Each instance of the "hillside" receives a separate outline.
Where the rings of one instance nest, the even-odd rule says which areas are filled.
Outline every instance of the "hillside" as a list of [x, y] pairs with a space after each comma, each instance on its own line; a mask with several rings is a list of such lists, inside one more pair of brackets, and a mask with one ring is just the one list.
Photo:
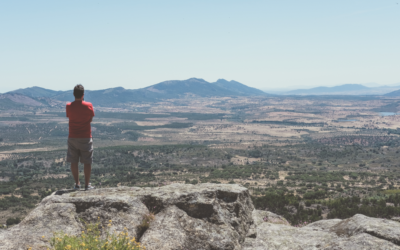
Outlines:
[[386, 94], [383, 96], [392, 97], [396, 97], [400, 96], [400, 90], [396, 90], [394, 91]]
[[236, 81], [228, 81], [224, 79], [220, 79], [216, 81], [218, 82], [212, 83], [222, 88], [239, 93], [243, 95], [266, 95], [266, 93], [260, 90], [255, 88], [249, 87], [243, 84]]
[[5, 110], [19, 108], [23, 108], [27, 106], [35, 106], [33, 107], [45, 106], [45, 104], [33, 98], [24, 95], [18, 94], [0, 94], [0, 110]]
[[35, 86], [33, 87], [31, 87], [23, 89], [18, 89], [7, 93], [9, 93], [18, 94], [27, 96], [32, 98], [45, 97], [51, 97], [55, 96], [64, 92], [65, 91], [56, 91], [39, 87]]
[[[131, 102], [151, 102], [169, 99], [193, 97], [214, 97], [237, 96], [265, 96], [269, 95], [260, 90], [249, 87], [241, 83], [234, 81], [228, 81], [221, 79], [214, 83], [210, 83], [202, 79], [194, 78], [184, 80], [176, 80], [166, 81], [144, 88], [131, 90], [119, 87], [101, 90], [85, 90], [85, 100], [92, 102], [95, 105], [105, 106], [116, 105]], [[13, 94], [23, 95], [30, 98], [51, 98], [63, 102], [73, 100], [72, 90], [68, 91], [55, 91], [37, 87], [20, 89], [6, 93]]]
[[28, 109], [32, 107], [64, 107], [65, 103], [55, 99], [47, 97], [32, 97], [25, 95], [11, 92], [4, 94], [0, 94], [0, 110], [7, 110], [20, 109], [18, 110], [24, 109]]

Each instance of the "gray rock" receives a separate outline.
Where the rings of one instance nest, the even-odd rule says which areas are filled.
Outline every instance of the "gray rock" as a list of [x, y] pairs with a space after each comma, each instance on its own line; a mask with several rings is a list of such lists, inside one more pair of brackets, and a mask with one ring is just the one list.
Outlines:
[[335, 233], [339, 236], [351, 236], [363, 233], [366, 233], [379, 238], [392, 242], [397, 245], [400, 245], [400, 223], [395, 221], [385, 219], [375, 218], [371, 218], [360, 214], [356, 214], [356, 215], [337, 224], [330, 230]]
[[33, 249], [38, 249], [42, 248], [46, 249], [49, 245], [47, 240], [53, 236], [53, 232], [62, 231], [67, 234], [76, 235], [83, 229], [82, 225], [75, 219], [75, 207], [73, 204], [63, 203], [49, 203], [47, 204], [42, 204], [31, 212], [22, 222], [17, 225], [10, 228], [10, 229], [0, 233], [0, 249], [28, 249], [28, 247], [33, 247]]
[[[266, 222], [257, 227], [257, 238], [246, 238], [242, 250], [260, 250], [264, 249], [289, 250], [295, 249], [310, 250], [314, 249], [345, 250], [351, 249], [355, 250], [362, 249], [400, 249], [400, 247], [388, 241], [370, 235], [365, 233], [361, 233], [357, 235], [349, 237], [343, 236], [339, 236], [334, 233], [320, 230], [316, 231], [314, 227], [306, 227], [298, 228], [280, 224], [274, 224]], [[325, 224], [322, 229], [326, 230]]]
[[329, 250], [361, 250], [359, 249], [366, 250], [375, 250], [379, 249], [386, 250], [399, 250], [400, 247], [390, 242], [370, 235], [365, 233], [363, 233], [347, 238], [340, 238], [336, 241], [324, 246], [320, 249]]
[[157, 215], [156, 219], [151, 223], [150, 227], [145, 233], [141, 239], [142, 244], [145, 245], [147, 250], [157, 250], [161, 249], [165, 250], [180, 249], [196, 249], [200, 250], [205, 249], [241, 249], [240, 236], [233, 226], [226, 224], [216, 224], [206, 221], [188, 216], [187, 213], [175, 206], [172, 206], [167, 208]]
[[[141, 243], [149, 249], [167, 249], [166, 241], [169, 245], [169, 249], [181, 249], [181, 245], [188, 249], [239, 249], [253, 220], [252, 213], [254, 209], [248, 190], [240, 185], [208, 184], [193, 185], [174, 184], [158, 188], [149, 188], [125, 187], [98, 189], [82, 192], [57, 192], [46, 198], [19, 224], [7, 230], [0, 232], [0, 249], [26, 249], [30, 247], [37, 249], [49, 247], [49, 240], [53, 237], [53, 233], [62, 231], [71, 235], [79, 235], [84, 228], [84, 222], [99, 222], [102, 226], [118, 233], [127, 228], [129, 235], [138, 238], [143, 238]], [[143, 234], [139, 227], [145, 215], [151, 212], [155, 213], [155, 219], [151, 224], [149, 230]], [[161, 239], [166, 235], [172, 236], [164, 240], [162, 245], [157, 245], [156, 239]], [[106, 227], [112, 219], [112, 227]]]
[[[396, 227], [390, 231], [388, 229], [387, 220], [373, 218], [357, 215], [347, 220], [334, 219], [318, 221], [303, 227], [293, 227], [288, 224], [282, 223], [271, 223], [272, 220], [262, 220], [266, 215], [266, 211], [253, 210], [253, 217], [254, 223], [250, 228], [249, 232], [245, 241], [242, 245], [242, 250], [281, 249], [318, 249], [343, 250], [352, 249], [356, 250], [361, 249], [400, 249], [398, 244], [393, 243], [394, 234], [400, 227], [396, 226], [392, 223], [389, 225]], [[363, 232], [362, 230], [358, 231], [351, 230], [357, 225], [361, 228], [366, 224], [370, 227], [370, 232], [373, 227], [377, 232], [381, 232], [379, 237], [376, 237], [372, 234]], [[346, 234], [341, 234], [335, 233], [339, 228], [347, 232], [353, 232]], [[268, 216], [274, 218], [279, 216], [269, 212]], [[349, 221], [346, 223], [342, 222]]]
[[398, 222], [400, 222], [400, 217], [393, 217], [390, 219]]
[[343, 220], [339, 219], [330, 219], [328, 220], [322, 220], [311, 223], [305, 226], [305, 228], [313, 229], [315, 231], [319, 231], [330, 232], [331, 228], [336, 225]]
[[252, 215], [254, 223], [250, 226], [248, 233], [247, 231], [246, 237], [251, 238], [256, 238], [257, 236], [257, 227], [263, 223], [267, 222], [270, 223], [275, 224], [290, 225], [290, 224], [284, 217], [280, 216], [268, 211], [260, 210], [253, 210]]
[[191, 217], [203, 220], [218, 225], [231, 225], [239, 235], [239, 242], [244, 241], [245, 236], [253, 220], [252, 215], [254, 208], [248, 190], [240, 185], [215, 184], [205, 183], [203, 184], [195, 185], [173, 184], [149, 191], [143, 192], [143, 199], [148, 206], [154, 206], [164, 208], [173, 205], [186, 212]]
[[298, 228], [282, 224], [274, 224], [266, 222], [261, 224], [257, 227], [257, 237], [248, 241], [248, 237], [243, 245], [243, 250], [280, 249], [280, 250], [305, 249], [318, 249], [334, 241], [339, 237], [334, 234], [305, 228]]
[[252, 213], [254, 224], [257, 226], [265, 222], [268, 222], [273, 224], [277, 224], [290, 225], [290, 224], [284, 217], [280, 216], [268, 211], [260, 210], [254, 210]]

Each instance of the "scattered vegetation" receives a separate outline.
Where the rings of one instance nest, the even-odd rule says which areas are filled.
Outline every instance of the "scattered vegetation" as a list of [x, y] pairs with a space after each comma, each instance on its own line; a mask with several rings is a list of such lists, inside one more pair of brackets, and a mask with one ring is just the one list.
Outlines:
[[[212, 98], [200, 99], [190, 98], [149, 104], [125, 105], [119, 109], [98, 108], [92, 125], [95, 144], [95, 155], [92, 167], [92, 184], [98, 187], [130, 186], [155, 187], [175, 182], [191, 184], [206, 183], [237, 183], [249, 188], [257, 208], [265, 209], [284, 216], [295, 226], [324, 218], [345, 218], [360, 212], [369, 216], [389, 218], [398, 215], [399, 202], [396, 195], [400, 192], [400, 131], [396, 128], [397, 116], [383, 117], [375, 113], [381, 107], [395, 107], [392, 100], [380, 99], [373, 97], [298, 97]], [[66, 138], [68, 130], [63, 107], [28, 107], [24, 105], [1, 111], [0, 124], [0, 222], [9, 225], [15, 224], [16, 218], [22, 218], [42, 199], [56, 190], [72, 187], [73, 183], [68, 164], [65, 160]]]

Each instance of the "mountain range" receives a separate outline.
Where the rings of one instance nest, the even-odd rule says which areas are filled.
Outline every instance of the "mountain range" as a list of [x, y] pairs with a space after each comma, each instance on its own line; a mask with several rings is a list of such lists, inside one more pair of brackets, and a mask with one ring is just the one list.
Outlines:
[[[199, 78], [191, 78], [186, 80], [174, 80], [161, 82], [141, 89], [127, 89], [120, 87], [98, 90], [85, 90], [85, 100], [92, 102], [95, 106], [112, 106], [132, 102], [155, 102], [168, 99], [188, 98], [199, 97], [218, 97], [241, 96], [273, 96], [258, 89], [250, 87], [236, 81], [228, 81], [223, 78], [211, 83]], [[0, 94], [0, 109], [6, 109], [11, 107], [25, 105], [31, 106], [64, 105], [65, 103], [74, 99], [72, 90], [66, 91], [56, 91], [39, 87], [31, 87], [29, 88], [19, 89], [2, 94]], [[400, 86], [392, 86], [368, 87], [361, 84], [346, 84], [332, 87], [319, 87], [307, 89], [300, 89], [277, 93], [279, 95], [382, 95], [390, 97], [395, 97], [400, 96]]]
[[[390, 96], [391, 92], [399, 90], [400, 86], [387, 86], [371, 87], [367, 87], [361, 84], [344, 84], [339, 86], [329, 87], [318, 87], [307, 89], [299, 89], [278, 93], [284, 95], [386, 95]], [[396, 94], [394, 95], [399, 96], [400, 94]]]
[[[153, 102], [168, 99], [195, 97], [217, 97], [240, 96], [268, 96], [268, 94], [260, 90], [245, 85], [236, 81], [229, 81], [222, 79], [212, 83], [206, 81], [202, 79], [195, 78], [191, 78], [186, 80], [177, 80], [165, 81], [145, 88], [137, 89], [127, 89], [120, 87], [112, 88], [101, 90], [85, 90], [85, 100], [92, 102], [94, 105], [107, 106], [131, 102]], [[34, 106], [44, 105], [52, 100], [65, 102], [74, 100], [72, 90], [66, 91], [56, 91], [39, 87], [29, 87], [31, 88], [19, 89], [0, 95], [0, 103], [3, 103], [5, 99], [9, 99], [17, 103], [28, 105], [34, 103]]]

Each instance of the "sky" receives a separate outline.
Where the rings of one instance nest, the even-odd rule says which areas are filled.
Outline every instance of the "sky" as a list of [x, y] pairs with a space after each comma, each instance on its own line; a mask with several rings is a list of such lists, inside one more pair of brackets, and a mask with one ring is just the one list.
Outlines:
[[69, 0], [65, 1], [0, 1], [0, 93], [16, 89], [37, 86], [55, 90], [69, 90], [79, 83], [92, 90], [111, 88], [121, 86], [128, 89], [138, 89], [168, 80], [182, 80], [194, 77], [213, 82], [220, 78], [238, 81], [249, 86], [265, 90], [272, 89], [287, 89], [355, 83], [374, 85], [392, 85], [400, 82], [400, 0], [338, 0], [334, 1], [290, 0], [275, 1], [265, 0], [190, 0], [180, 1], [176, 0], [82, 1]]

